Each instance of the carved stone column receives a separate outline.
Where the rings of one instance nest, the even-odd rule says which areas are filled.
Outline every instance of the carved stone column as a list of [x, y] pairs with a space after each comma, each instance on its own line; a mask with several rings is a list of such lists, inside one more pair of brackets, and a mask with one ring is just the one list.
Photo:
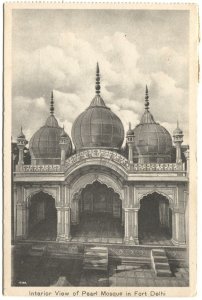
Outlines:
[[65, 242], [71, 240], [70, 229], [70, 208], [68, 207], [57, 207], [57, 241], [61, 242]]
[[70, 229], [71, 225], [71, 219], [70, 221], [71, 216], [70, 211], [70, 207], [64, 207], [64, 226], [65, 240], [67, 241], [71, 240], [71, 233], [70, 231], [71, 227]]
[[71, 205], [71, 222], [74, 226], [75, 225], [79, 224], [79, 195], [75, 195]]
[[125, 234], [124, 239], [126, 244], [138, 245], [139, 244], [138, 235], [138, 209], [136, 208], [125, 208]]
[[178, 245], [185, 245], [186, 243], [186, 238], [185, 221], [185, 213], [178, 210], [174, 210], [172, 214], [172, 240], [173, 244]]
[[16, 239], [19, 240], [27, 238], [28, 232], [28, 225], [29, 211], [27, 206], [26, 203], [17, 203], [16, 221]]

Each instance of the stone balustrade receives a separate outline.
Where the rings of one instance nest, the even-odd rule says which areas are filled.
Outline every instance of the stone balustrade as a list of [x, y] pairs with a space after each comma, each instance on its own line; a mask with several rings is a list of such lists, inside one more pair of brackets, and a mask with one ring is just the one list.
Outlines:
[[180, 163], [179, 164], [175, 163], [148, 163], [146, 164], [134, 164], [133, 167], [134, 172], [170, 172], [185, 172], [185, 168], [184, 164]]
[[180, 163], [149, 163], [141, 164], [135, 163], [131, 165], [127, 159], [123, 156], [115, 152], [107, 150], [99, 149], [90, 149], [78, 153], [70, 157], [65, 161], [65, 165], [16, 165], [16, 172], [43, 173], [53, 173], [66, 172], [74, 167], [84, 163], [87, 163], [93, 160], [99, 160], [100, 164], [103, 162], [107, 162], [110, 167], [110, 163], [115, 163], [123, 169], [128, 173], [143, 173], [147, 172], [154, 173], [185, 173], [185, 168], [184, 164]]
[[52, 173], [64, 172], [64, 167], [60, 165], [17, 165], [16, 168], [16, 172], [37, 173], [47, 173], [54, 172]]

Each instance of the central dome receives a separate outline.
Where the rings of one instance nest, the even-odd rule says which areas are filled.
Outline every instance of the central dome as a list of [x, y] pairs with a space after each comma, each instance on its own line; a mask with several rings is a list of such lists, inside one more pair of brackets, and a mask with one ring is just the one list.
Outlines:
[[100, 95], [100, 82], [99, 67], [97, 63], [96, 78], [96, 95], [93, 99], [90, 105], [84, 112], [79, 115], [73, 124], [72, 131], [72, 137], [76, 150], [80, 150], [92, 148], [103, 148], [115, 150], [120, 148], [123, 142], [124, 138], [124, 130], [123, 125], [121, 121], [116, 114], [115, 114], [106, 106], [104, 101]]

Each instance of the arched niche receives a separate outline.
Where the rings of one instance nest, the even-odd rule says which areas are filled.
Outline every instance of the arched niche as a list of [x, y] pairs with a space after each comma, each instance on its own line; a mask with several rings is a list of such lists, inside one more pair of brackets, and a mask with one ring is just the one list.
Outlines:
[[169, 205], [172, 210], [175, 208], [176, 204], [176, 188], [170, 188], [157, 187], [153, 188], [136, 188], [136, 190], [137, 208], [140, 209], [140, 201], [145, 197], [149, 195], [151, 195], [155, 193], [159, 195], [161, 195], [167, 198], [169, 202]]
[[111, 188], [114, 192], [118, 194], [121, 200], [125, 199], [124, 198], [124, 192], [122, 186], [115, 181], [112, 177], [105, 174], [92, 173], [90, 174], [86, 174], [80, 177], [75, 181], [71, 187], [70, 193], [71, 201], [74, 199], [75, 195], [79, 194], [87, 185], [92, 184], [97, 181], [98, 182], [102, 184], [104, 184], [109, 188]]
[[30, 202], [30, 200], [34, 195], [40, 193], [38, 192], [42, 192], [49, 195], [53, 197], [55, 201], [55, 205], [56, 207], [60, 205], [60, 187], [58, 186], [43, 187], [39, 187], [35, 186], [37, 187], [28, 187], [24, 189], [24, 201], [29, 208]]

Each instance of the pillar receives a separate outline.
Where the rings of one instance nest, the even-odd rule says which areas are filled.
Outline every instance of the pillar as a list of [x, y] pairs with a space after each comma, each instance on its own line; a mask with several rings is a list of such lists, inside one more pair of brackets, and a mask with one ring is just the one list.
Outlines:
[[125, 233], [124, 240], [126, 244], [133, 245], [137, 245], [139, 244], [138, 235], [138, 209], [136, 208], [125, 208]]
[[65, 164], [66, 152], [68, 148], [69, 143], [69, 139], [67, 134], [64, 129], [64, 125], [60, 136], [59, 145], [61, 149], [61, 165], [64, 165]]
[[185, 245], [186, 243], [186, 239], [185, 222], [185, 213], [178, 210], [174, 210], [172, 214], [172, 241], [174, 245]]
[[184, 153], [186, 159], [187, 171], [187, 176], [189, 176], [190, 163], [189, 156], [189, 149], [187, 149]]
[[66, 154], [65, 149], [61, 149], [61, 165], [64, 165], [65, 163], [65, 158]]
[[180, 143], [176, 143], [176, 163], [181, 163], [182, 162], [181, 155], [181, 144]]
[[65, 207], [64, 210], [64, 227], [65, 237], [66, 241], [72, 240], [71, 239], [71, 231], [70, 233], [71, 220], [70, 207]]
[[129, 160], [130, 165], [133, 165], [133, 148], [132, 144], [128, 144], [129, 150], [129, 158], [128, 156]]
[[24, 163], [24, 149], [27, 143], [25, 136], [22, 130], [22, 128], [21, 126], [21, 131], [17, 138], [17, 146], [19, 150], [19, 156], [18, 165], [23, 165]]
[[28, 225], [29, 213], [28, 208], [26, 204], [27, 203], [17, 203], [16, 221], [16, 239], [19, 240], [27, 238], [28, 234]]
[[71, 216], [72, 216], [71, 221], [73, 225], [78, 225], [79, 223], [79, 196], [77, 195], [75, 195], [73, 199], [72, 203], [71, 207], [72, 205]]
[[68, 207], [57, 207], [57, 241], [61, 242], [65, 242], [71, 240], [70, 227], [70, 208]]
[[129, 121], [129, 130], [127, 132], [126, 139], [126, 143], [127, 141], [129, 151], [128, 156], [129, 163], [130, 165], [131, 170], [133, 166], [133, 150], [135, 139], [134, 132], [131, 128], [131, 124]]

